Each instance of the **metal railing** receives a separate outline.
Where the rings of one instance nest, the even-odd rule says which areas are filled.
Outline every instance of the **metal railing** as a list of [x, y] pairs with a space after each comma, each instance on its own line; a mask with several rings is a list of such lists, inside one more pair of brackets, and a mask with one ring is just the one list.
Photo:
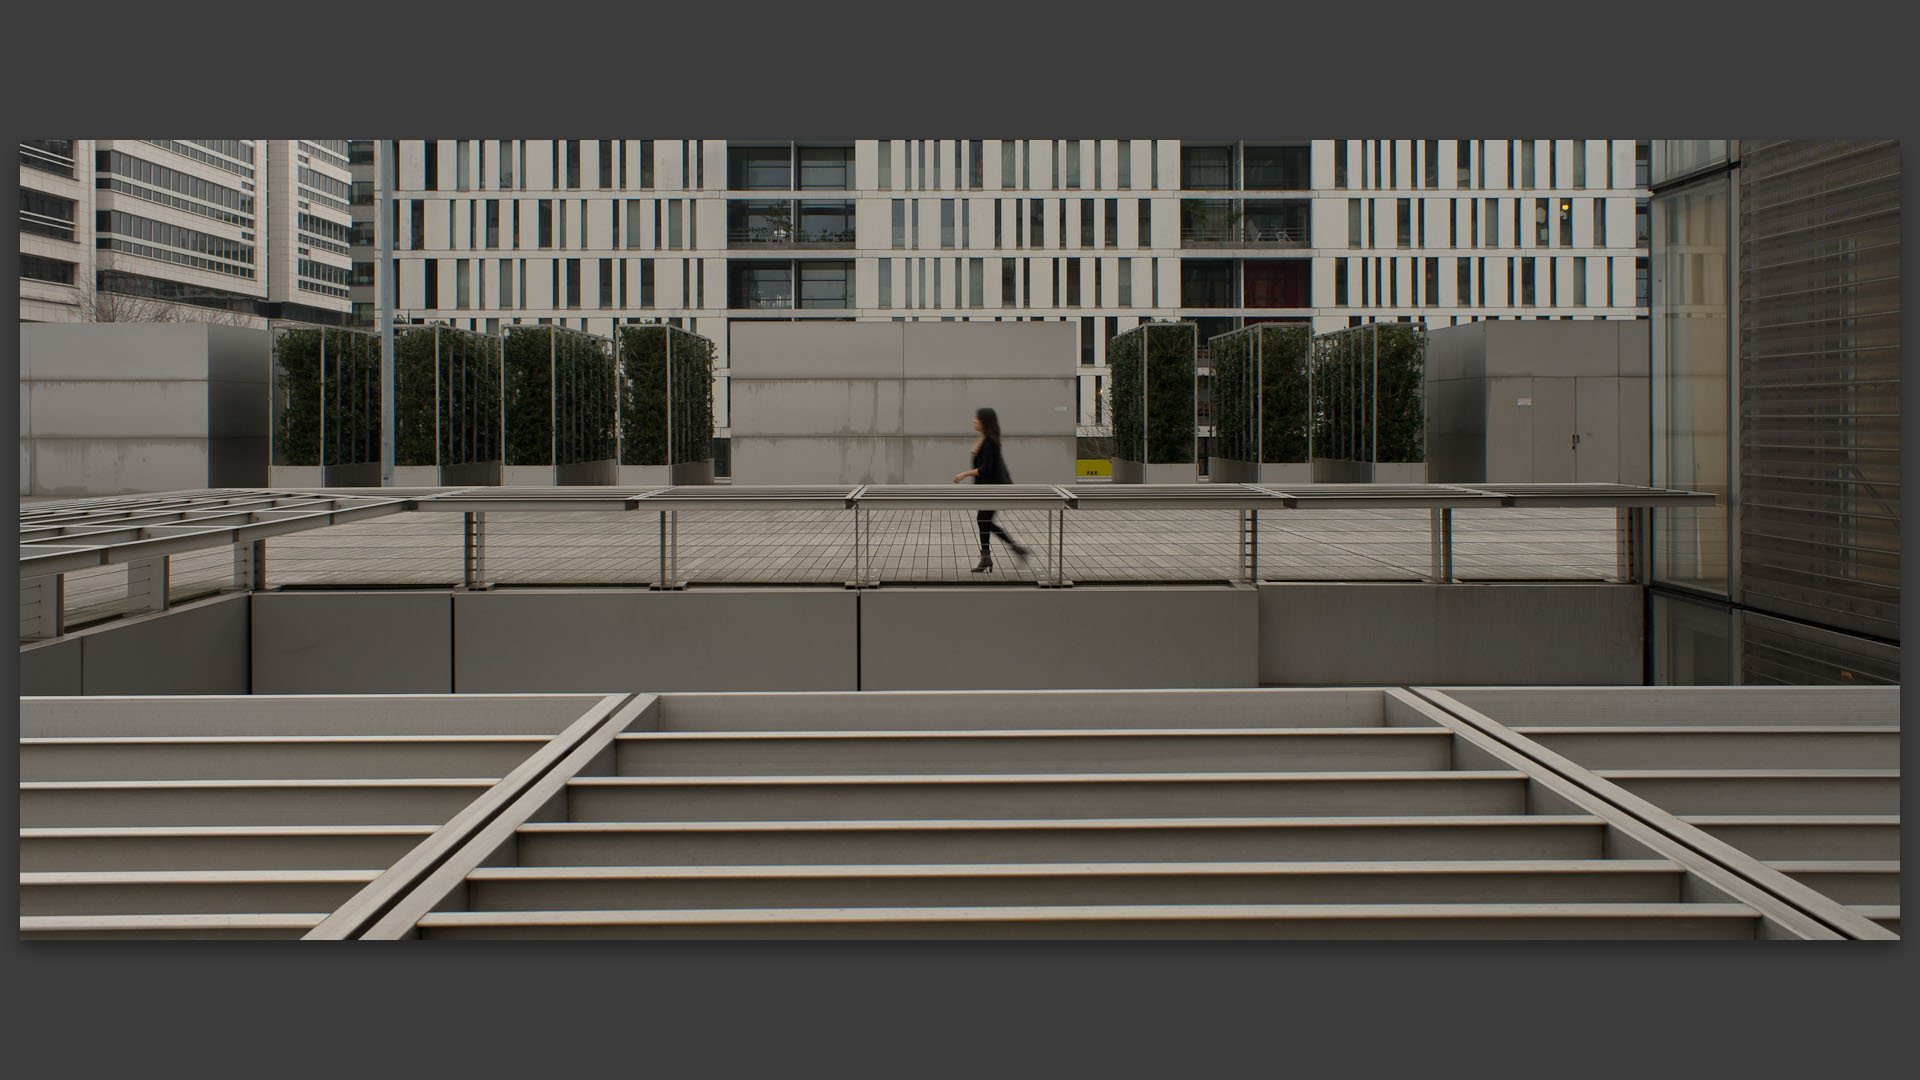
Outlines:
[[[20, 552], [22, 642], [59, 637], [74, 622], [165, 610], [171, 602], [220, 590], [339, 585], [462, 587], [586, 584], [682, 589], [691, 584], [765, 585], [1022, 584], [1059, 589], [1083, 582], [1256, 584], [1265, 581], [1645, 581], [1649, 508], [1710, 505], [1710, 494], [1606, 484], [1429, 485], [1246, 484], [884, 485], [231, 490], [23, 505]], [[1023, 559], [999, 536], [989, 542], [1001, 562], [976, 572], [981, 512], [990, 512], [1027, 552]], [[652, 529], [630, 516], [638, 510], [655, 516]]]
[[727, 238], [729, 247], [759, 246], [793, 248], [848, 248], [854, 246], [855, 236], [853, 229], [836, 230], [796, 228], [729, 228]]
[[1234, 224], [1206, 225], [1182, 225], [1181, 238], [1183, 246], [1253, 247], [1302, 247], [1310, 245], [1310, 228], [1306, 226], [1289, 226], [1252, 222]]

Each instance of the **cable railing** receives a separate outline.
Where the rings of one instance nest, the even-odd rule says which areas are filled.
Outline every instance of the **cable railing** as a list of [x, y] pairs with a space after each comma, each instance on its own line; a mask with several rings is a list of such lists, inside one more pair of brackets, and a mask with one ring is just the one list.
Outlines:
[[[610, 586], [673, 590], [695, 586], [1025, 585], [1050, 588], [1111, 584], [1249, 585], [1274, 582], [1645, 581], [1649, 509], [1710, 505], [1707, 493], [1606, 484], [1409, 485], [1105, 484], [859, 485], [232, 490], [24, 505], [20, 532], [22, 642], [52, 639], [82, 624], [165, 610], [170, 604], [229, 590], [345, 587], [458, 588]], [[988, 513], [993, 526], [982, 550], [982, 521]]]

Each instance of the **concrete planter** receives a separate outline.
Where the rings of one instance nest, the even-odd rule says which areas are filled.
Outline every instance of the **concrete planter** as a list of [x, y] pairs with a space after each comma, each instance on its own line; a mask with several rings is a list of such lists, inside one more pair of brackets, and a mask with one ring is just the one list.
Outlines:
[[1145, 484], [1191, 484], [1199, 482], [1198, 464], [1190, 463], [1182, 464], [1149, 464], [1145, 466]]
[[440, 466], [440, 483], [445, 486], [499, 486], [502, 482], [502, 463], [498, 461], [485, 461]]
[[1313, 467], [1311, 463], [1299, 462], [1295, 463], [1268, 463], [1260, 465], [1258, 481], [1265, 484], [1281, 483], [1300, 484], [1313, 482]]
[[618, 469], [617, 482], [624, 487], [659, 486], [668, 486], [672, 483], [667, 466], [647, 465], [619, 465]]
[[552, 466], [519, 466], [503, 465], [501, 470], [502, 474], [502, 485], [510, 487], [546, 487], [555, 486], [556, 480]]
[[672, 483], [676, 485], [711, 485], [715, 479], [712, 459], [700, 461], [679, 463], [671, 467]]
[[611, 485], [618, 482], [618, 464], [613, 458], [560, 465], [554, 471], [556, 484], [562, 486], [580, 486]]
[[271, 466], [269, 472], [269, 485], [276, 488], [316, 488], [326, 486], [325, 470], [318, 466]]
[[1119, 458], [1111, 458], [1111, 482], [1118, 484], [1138, 484], [1144, 482], [1144, 467], [1141, 463]]
[[1209, 456], [1208, 461], [1208, 475], [1211, 482], [1220, 483], [1248, 483], [1257, 481], [1259, 467], [1253, 463], [1240, 460]]
[[393, 471], [393, 486], [405, 488], [442, 486], [441, 470], [436, 466], [396, 466]]
[[1311, 463], [1311, 480], [1315, 483], [1367, 483], [1373, 480], [1371, 463], [1338, 459], [1316, 458]]
[[1372, 479], [1374, 483], [1393, 484], [1427, 484], [1427, 464], [1423, 463], [1374, 463], [1372, 470]]

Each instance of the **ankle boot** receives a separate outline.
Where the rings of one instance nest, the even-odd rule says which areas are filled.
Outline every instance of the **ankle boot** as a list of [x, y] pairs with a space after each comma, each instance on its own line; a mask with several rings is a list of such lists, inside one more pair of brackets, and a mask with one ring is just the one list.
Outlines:
[[980, 573], [992, 570], [992, 563], [990, 552], [983, 550], [979, 562], [972, 570], [973, 573]]

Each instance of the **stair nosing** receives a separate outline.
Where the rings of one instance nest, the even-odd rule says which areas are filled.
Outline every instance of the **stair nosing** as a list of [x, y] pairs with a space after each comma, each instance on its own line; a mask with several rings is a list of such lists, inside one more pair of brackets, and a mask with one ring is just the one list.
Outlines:
[[1160, 905], [778, 909], [622, 909], [525, 912], [432, 912], [415, 924], [424, 929], [440, 927], [563, 925], [762, 925], [876, 923], [1155, 921], [1248, 921], [1264, 919], [1358, 919], [1381, 920], [1421, 918], [1668, 918], [1677, 917], [1761, 919], [1759, 913], [1740, 903], [1608, 903], [1233, 905]]
[[656, 879], [663, 880], [874, 878], [1138, 876], [1173, 877], [1188, 875], [1279, 876], [1426, 874], [1484, 874], [1583, 873], [1658, 874], [1683, 872], [1683, 868], [1669, 860], [1545, 859], [1541, 860], [1424, 860], [1253, 862], [983, 863], [933, 864], [844, 864], [689, 866], [580, 866], [480, 867], [468, 873], [469, 882]]
[[730, 821], [611, 822], [607, 821], [525, 822], [517, 830], [530, 833], [644, 831], [650, 832], [777, 831], [839, 831], [972, 830], [1096, 829], [1298, 827], [1506, 827], [1516, 825], [1600, 826], [1607, 823], [1597, 815], [1512, 814], [1508, 815], [1356, 815], [1264, 818], [1170, 817], [1135, 818], [833, 819]]
[[683, 776], [574, 776], [567, 784], [590, 788], [717, 786], [751, 787], [792, 785], [803, 786], [847, 785], [1034, 784], [1202, 783], [1253, 782], [1257, 783], [1368, 782], [1401, 782], [1430, 781], [1448, 783], [1526, 780], [1528, 775], [1518, 770], [1386, 770], [1362, 772], [1283, 771], [1279, 772], [1052, 773], [840, 774], [771, 774]]

